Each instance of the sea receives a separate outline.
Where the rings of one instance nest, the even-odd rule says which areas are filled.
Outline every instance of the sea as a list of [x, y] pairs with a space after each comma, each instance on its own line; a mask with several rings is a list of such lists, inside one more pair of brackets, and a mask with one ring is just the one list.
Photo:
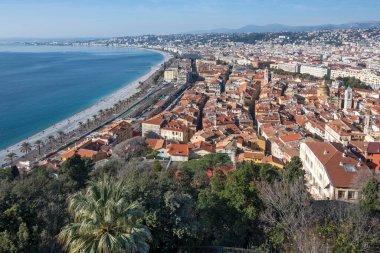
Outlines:
[[23, 140], [44, 129], [89, 107], [105, 97], [145, 75], [156, 65], [164, 59], [163, 55], [154, 51], [140, 49], [108, 47], [90, 47], [48, 46], [10, 45], [0, 43], [0, 150]]

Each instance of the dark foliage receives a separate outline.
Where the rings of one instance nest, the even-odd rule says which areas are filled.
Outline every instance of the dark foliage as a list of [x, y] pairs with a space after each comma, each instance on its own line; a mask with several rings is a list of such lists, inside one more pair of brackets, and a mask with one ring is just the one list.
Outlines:
[[232, 165], [228, 156], [223, 154], [211, 154], [200, 159], [182, 163], [177, 169], [163, 170], [160, 162], [147, 161], [134, 157], [142, 153], [145, 148], [133, 147], [142, 140], [140, 138], [124, 144], [120, 150], [129, 150], [128, 159], [114, 159], [91, 173], [92, 165], [88, 160], [75, 156], [65, 162], [59, 174], [51, 170], [40, 168], [25, 176], [17, 175], [16, 171], [9, 168], [1, 174], [0, 197], [0, 252], [61, 252], [55, 239], [61, 228], [68, 223], [70, 218], [66, 212], [66, 200], [68, 196], [83, 189], [89, 180], [101, 180], [105, 177], [112, 178], [110, 182], [123, 180], [128, 202], [138, 202], [144, 210], [143, 223], [150, 229], [153, 239], [150, 246], [151, 252], [176, 252], [180, 249], [193, 250], [211, 246], [225, 246], [263, 250], [271, 250], [275, 252], [373, 252], [379, 244], [380, 230], [378, 213], [379, 205], [379, 189], [377, 180], [372, 180], [364, 187], [363, 194], [364, 198], [360, 205], [328, 201], [313, 201], [309, 194], [303, 178], [302, 164], [299, 158], [294, 158], [281, 170], [267, 164], [242, 163], [237, 166], [237, 170], [224, 170]]
[[353, 77], [338, 77], [337, 80], [339, 80], [343, 82], [343, 86], [346, 87], [358, 88], [361, 89], [372, 90], [371, 86], [367, 85], [363, 82], [358, 79], [357, 79]]

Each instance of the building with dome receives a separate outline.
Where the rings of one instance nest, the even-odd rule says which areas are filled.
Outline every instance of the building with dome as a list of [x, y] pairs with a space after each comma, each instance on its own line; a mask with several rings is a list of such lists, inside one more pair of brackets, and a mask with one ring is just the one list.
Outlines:
[[318, 87], [317, 92], [317, 96], [320, 98], [328, 98], [329, 96], [329, 88], [324, 80]]

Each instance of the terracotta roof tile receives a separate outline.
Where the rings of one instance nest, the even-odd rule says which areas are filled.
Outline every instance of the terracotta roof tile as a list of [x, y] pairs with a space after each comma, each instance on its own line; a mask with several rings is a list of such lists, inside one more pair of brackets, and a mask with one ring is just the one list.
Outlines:
[[[306, 142], [306, 144], [323, 165], [324, 166], [329, 178], [332, 183], [334, 187], [352, 187], [356, 176], [359, 171], [370, 174], [370, 170], [365, 164], [360, 162], [355, 156], [350, 153], [346, 153], [344, 148], [342, 144], [337, 143], [321, 142]], [[345, 168], [353, 168], [356, 171], [350, 172]]]

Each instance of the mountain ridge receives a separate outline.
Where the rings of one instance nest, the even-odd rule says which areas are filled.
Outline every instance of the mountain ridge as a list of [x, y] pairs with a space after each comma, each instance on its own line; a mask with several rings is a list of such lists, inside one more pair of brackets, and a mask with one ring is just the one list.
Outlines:
[[255, 32], [253, 33], [276, 32], [304, 32], [324, 30], [334, 30], [355, 28], [356, 29], [366, 29], [371, 28], [380, 27], [380, 21], [370, 21], [366, 22], [358, 22], [339, 24], [325, 24], [319, 25], [299, 26], [295, 26], [279, 24], [273, 23], [275, 24], [259, 25], [248, 25], [238, 28], [219, 28], [207, 30], [200, 30], [188, 32], [190, 34], [220, 33], [250, 33]]

